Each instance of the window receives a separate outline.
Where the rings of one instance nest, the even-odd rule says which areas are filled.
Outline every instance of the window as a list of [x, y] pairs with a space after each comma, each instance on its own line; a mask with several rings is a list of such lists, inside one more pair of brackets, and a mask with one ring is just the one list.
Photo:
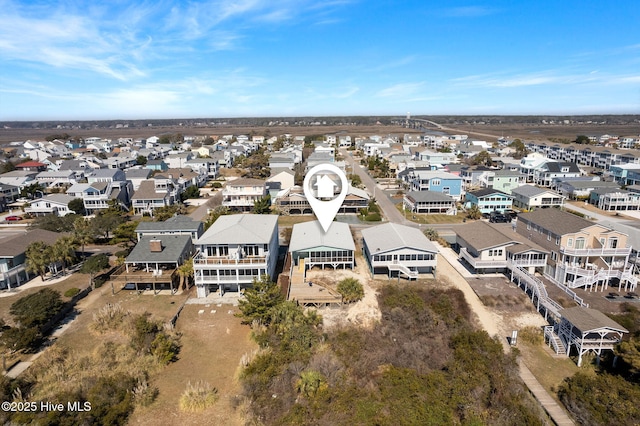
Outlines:
[[570, 248], [573, 247], [573, 238], [568, 238], [567, 242], [567, 246]]
[[531, 230], [531, 224], [529, 223], [527, 223], [527, 230]]
[[547, 239], [549, 241], [551, 241], [551, 232], [548, 232]]
[[610, 248], [614, 249], [618, 247], [618, 239], [615, 237], [613, 237], [609, 239], [609, 248]]
[[441, 180], [439, 179], [432, 179], [431, 178], [430, 185], [437, 186], [441, 185]]
[[576, 243], [575, 248], [578, 249], [584, 249], [585, 247], [585, 239], [584, 237], [580, 237], [576, 239]]
[[559, 245], [560, 241], [560, 237], [558, 236], [556, 236], [555, 243], [557, 245]]

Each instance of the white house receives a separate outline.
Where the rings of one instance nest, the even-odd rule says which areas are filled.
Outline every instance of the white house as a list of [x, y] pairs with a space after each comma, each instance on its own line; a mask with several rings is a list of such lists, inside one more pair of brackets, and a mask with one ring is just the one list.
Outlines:
[[363, 244], [363, 252], [372, 274], [385, 273], [390, 277], [395, 276], [404, 276], [410, 279], [417, 279], [420, 274], [434, 272], [437, 264], [437, 255], [438, 251], [435, 245], [420, 231], [407, 226], [391, 223], [380, 225], [362, 230]]
[[254, 279], [258, 279], [265, 274], [274, 279], [275, 269], [278, 258], [279, 241], [278, 237], [277, 216], [271, 215], [237, 214], [220, 216], [216, 221], [195, 243], [197, 251], [193, 259], [195, 281], [198, 297], [205, 297], [212, 291], [240, 290], [251, 285]]

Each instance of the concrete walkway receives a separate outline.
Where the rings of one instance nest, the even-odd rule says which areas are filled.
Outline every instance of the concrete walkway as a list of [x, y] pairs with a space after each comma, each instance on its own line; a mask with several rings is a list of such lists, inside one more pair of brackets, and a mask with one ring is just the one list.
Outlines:
[[[451, 249], [442, 247], [436, 244], [441, 254], [438, 258], [437, 273], [439, 277], [446, 277], [454, 286], [462, 291], [468, 304], [472, 310], [477, 316], [481, 327], [491, 336], [497, 336], [502, 344], [506, 354], [510, 349], [506, 339], [507, 336], [501, 335], [496, 316], [487, 310], [484, 305], [455, 265], [459, 263], [455, 254]], [[550, 417], [555, 424], [561, 426], [566, 426], [575, 424], [561, 406], [554, 400], [522, 362], [519, 362], [519, 373], [521, 378], [527, 387]]]

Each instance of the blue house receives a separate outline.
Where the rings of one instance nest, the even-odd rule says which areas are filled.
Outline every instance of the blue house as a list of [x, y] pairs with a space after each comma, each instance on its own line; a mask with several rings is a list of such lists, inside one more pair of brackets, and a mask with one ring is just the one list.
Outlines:
[[488, 214], [494, 211], [504, 213], [504, 211], [512, 208], [513, 197], [503, 192], [489, 188], [485, 188], [477, 191], [467, 192], [465, 196], [465, 207], [468, 208], [476, 204], [483, 214]]
[[413, 191], [430, 191], [442, 193], [448, 195], [456, 200], [460, 200], [462, 195], [462, 179], [454, 174], [438, 171], [416, 170], [410, 170], [407, 175], [407, 179], [410, 183], [410, 189]]

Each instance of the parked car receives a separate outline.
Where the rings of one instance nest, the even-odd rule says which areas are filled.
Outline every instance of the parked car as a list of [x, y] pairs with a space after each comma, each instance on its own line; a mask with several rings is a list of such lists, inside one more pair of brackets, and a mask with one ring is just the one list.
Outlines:
[[5, 216], [5, 221], [18, 221], [22, 220], [22, 217], [13, 215], [11, 215], [6, 217]]
[[489, 221], [492, 223], [507, 223], [511, 222], [511, 217], [507, 215], [500, 213], [496, 212], [492, 212], [490, 216]]

